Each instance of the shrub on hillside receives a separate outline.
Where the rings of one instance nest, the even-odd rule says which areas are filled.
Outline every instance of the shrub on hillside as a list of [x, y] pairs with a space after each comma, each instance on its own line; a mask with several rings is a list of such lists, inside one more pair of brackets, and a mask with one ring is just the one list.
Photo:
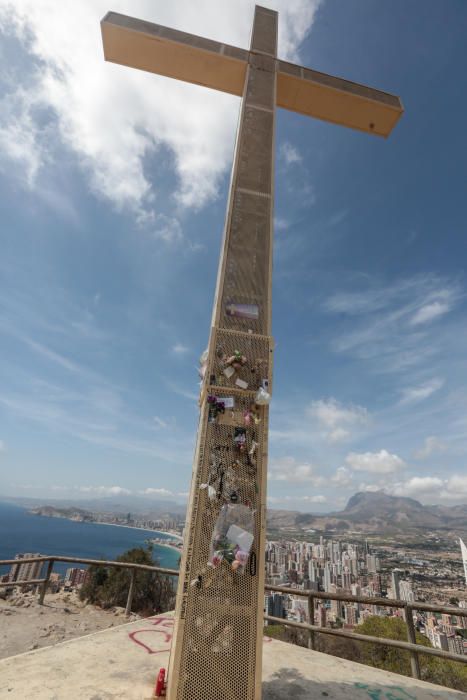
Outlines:
[[[88, 579], [81, 589], [80, 598], [103, 608], [108, 608], [116, 606], [125, 607], [129, 590], [131, 574], [130, 570], [95, 565], [90, 567]], [[132, 611], [147, 616], [163, 612], [173, 608], [175, 601], [175, 589], [171, 578], [167, 576], [161, 576], [158, 572], [142, 571], [136, 572]], [[128, 550], [118, 557], [116, 561], [136, 563], [153, 566], [158, 564], [152, 560], [152, 548], [139, 547]]]

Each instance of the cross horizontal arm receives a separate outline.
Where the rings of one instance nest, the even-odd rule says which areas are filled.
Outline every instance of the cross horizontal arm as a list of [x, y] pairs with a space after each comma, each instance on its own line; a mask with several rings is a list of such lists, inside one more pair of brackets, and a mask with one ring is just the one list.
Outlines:
[[244, 50], [201, 37], [109, 11], [101, 22], [101, 27], [105, 60], [204, 86], [239, 96], [243, 94], [244, 85], [249, 52]]
[[399, 97], [359, 84], [283, 61], [278, 61], [277, 98], [277, 106], [333, 123], [385, 137], [389, 135], [404, 111]]
[[[101, 22], [105, 60], [223, 91], [238, 96], [242, 96], [250, 52], [245, 50], [110, 11]], [[323, 120], [385, 137], [389, 135], [403, 112], [402, 104], [398, 97], [378, 90], [283, 61], [277, 61], [277, 106]]]

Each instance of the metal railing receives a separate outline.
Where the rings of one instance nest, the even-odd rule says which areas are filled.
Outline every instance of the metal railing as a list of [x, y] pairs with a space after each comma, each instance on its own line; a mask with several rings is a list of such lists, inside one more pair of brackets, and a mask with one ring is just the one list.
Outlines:
[[[326, 634], [384, 646], [389, 646], [409, 651], [411, 655], [411, 664], [412, 676], [417, 679], [421, 678], [419, 658], [420, 653], [462, 663], [467, 663], [467, 656], [456, 654], [432, 647], [427, 647], [416, 642], [415, 626], [413, 620], [413, 611], [438, 612], [467, 618], [467, 610], [448, 606], [435, 605], [416, 601], [409, 603], [402, 600], [351, 595], [343, 593], [335, 593], [305, 590], [265, 584], [266, 590], [307, 598], [308, 606], [309, 623], [302, 623], [291, 620], [264, 615], [264, 620], [309, 631], [308, 644], [310, 649], [315, 649], [315, 634]], [[407, 632], [408, 642], [360, 634], [344, 630], [318, 626], [310, 623], [314, 623], [315, 599], [339, 601], [403, 609]]]
[[[347, 630], [324, 627], [265, 615], [263, 620], [308, 631], [308, 647], [315, 650], [315, 634], [324, 634], [345, 638], [361, 642], [393, 647], [410, 652], [412, 676], [417, 679], [421, 679], [419, 655], [424, 654], [462, 663], [467, 664], [467, 655], [460, 655], [431, 647], [427, 647], [417, 643], [413, 618], [413, 610], [437, 613], [444, 613], [461, 617], [467, 617], [467, 609], [436, 605], [416, 601], [409, 603], [402, 600], [351, 595], [343, 593], [312, 591], [265, 584], [265, 590], [307, 598], [309, 619], [314, 621], [315, 599], [330, 600], [402, 609], [407, 629], [407, 642], [392, 639], [359, 634]], [[176, 570], [127, 562], [108, 561], [53, 555], [10, 560], [0, 560], [0, 566], [39, 562], [48, 562], [45, 578], [26, 581], [14, 581], [0, 583], [0, 587], [28, 586], [41, 585], [39, 593], [39, 604], [43, 606], [44, 598], [55, 562], [60, 562], [129, 569], [131, 574], [125, 614], [130, 615], [135, 586], [136, 574], [138, 570], [151, 571], [170, 576], [178, 576], [180, 572]]]
[[42, 562], [43, 563], [48, 562], [45, 578], [39, 579], [16, 581], [0, 582], [0, 587], [28, 586], [41, 585], [39, 593], [39, 604], [43, 606], [45, 594], [49, 585], [53, 567], [55, 562], [60, 562], [91, 565], [103, 567], [111, 567], [130, 570], [131, 572], [128, 595], [125, 609], [125, 613], [128, 617], [131, 612], [131, 608], [135, 589], [136, 571], [150, 571], [159, 573], [164, 575], [175, 576], [179, 575], [179, 571], [154, 566], [125, 562], [112, 561], [70, 557], [54, 555], [50, 557], [46, 556], [31, 557], [11, 560], [0, 560], [0, 566], [7, 565], [20, 565], [28, 563]]

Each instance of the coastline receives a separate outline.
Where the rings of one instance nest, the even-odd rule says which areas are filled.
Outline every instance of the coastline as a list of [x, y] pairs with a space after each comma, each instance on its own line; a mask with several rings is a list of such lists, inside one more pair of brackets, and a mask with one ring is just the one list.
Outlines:
[[[91, 520], [92, 524], [101, 525], [106, 525], [116, 527], [120, 527], [128, 529], [137, 530], [144, 532], [149, 532], [154, 533], [160, 535], [165, 535], [169, 539], [173, 539], [179, 540], [183, 545], [183, 537], [177, 534], [172, 532], [142, 528], [134, 526], [115, 523], [97, 522], [92, 521]], [[152, 543], [158, 546], [167, 548], [177, 552], [181, 555], [182, 549], [171, 544], [160, 541]]]
[[[134, 526], [128, 525], [124, 525], [116, 523], [110, 523], [94, 521], [84, 521], [92, 524], [99, 525], [103, 525], [115, 527], [122, 527], [122, 528], [138, 530], [145, 532], [149, 532], [167, 536], [171, 538], [179, 540], [181, 542], [183, 542], [183, 537], [175, 533], [147, 528], [142, 528]], [[70, 518], [64, 518], [73, 522], [85, 522], [83, 521], [76, 521]], [[174, 549], [178, 550], [175, 546]], [[52, 515], [47, 517], [53, 517]]]
[[162, 542], [156, 542], [155, 544], [158, 546], [167, 548], [177, 552], [181, 555], [182, 551], [182, 549], [174, 546], [175, 545], [160, 543]]
[[[137, 521], [128, 525], [124, 523], [101, 522], [96, 524], [117, 525], [121, 529], [111, 528], [98, 529], [91, 527], [96, 523], [91, 521], [83, 522], [76, 519], [48, 516], [34, 516], [27, 509], [15, 506], [11, 507], [0, 506], [0, 559], [11, 560], [19, 553], [39, 552], [45, 555], [54, 554], [78, 558], [114, 560], [130, 549], [137, 547], [147, 547], [148, 541], [158, 538], [161, 544], [172, 544], [178, 550], [181, 546], [181, 538], [173, 533], [150, 527], [151, 523], [146, 520]], [[170, 548], [164, 548], [154, 545], [153, 558], [159, 560], [159, 565], [163, 568], [175, 568], [180, 556], [180, 552], [176, 557], [174, 552], [170, 552]], [[63, 577], [71, 564], [57, 562], [54, 570]], [[1, 566], [0, 575], [6, 574], [8, 567]], [[134, 524], [146, 527], [133, 527]]]

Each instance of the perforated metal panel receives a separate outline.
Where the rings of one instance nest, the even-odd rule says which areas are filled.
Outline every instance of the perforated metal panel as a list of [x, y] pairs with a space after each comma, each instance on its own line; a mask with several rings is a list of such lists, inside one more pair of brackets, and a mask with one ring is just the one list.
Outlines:
[[[267, 386], [271, 392], [272, 374], [271, 306], [272, 196], [276, 62], [263, 52], [274, 54], [277, 41], [277, 13], [257, 7], [238, 136], [205, 377], [200, 399], [201, 411], [177, 601], [175, 631], [169, 669], [169, 700], [257, 700], [261, 694], [261, 649], [263, 621], [265, 518], [268, 423], [269, 406], [258, 406], [249, 416], [259, 386]], [[211, 537], [223, 504], [235, 501], [249, 507], [254, 515], [254, 538], [249, 560], [244, 573], [235, 572], [225, 559], [215, 568], [208, 566]], [[209, 406], [207, 397], [216, 396], [219, 403], [229, 397], [234, 405], [217, 414]], [[244, 429], [246, 445], [240, 450], [234, 439], [236, 428]], [[237, 353], [244, 361], [232, 363], [229, 359]]]

